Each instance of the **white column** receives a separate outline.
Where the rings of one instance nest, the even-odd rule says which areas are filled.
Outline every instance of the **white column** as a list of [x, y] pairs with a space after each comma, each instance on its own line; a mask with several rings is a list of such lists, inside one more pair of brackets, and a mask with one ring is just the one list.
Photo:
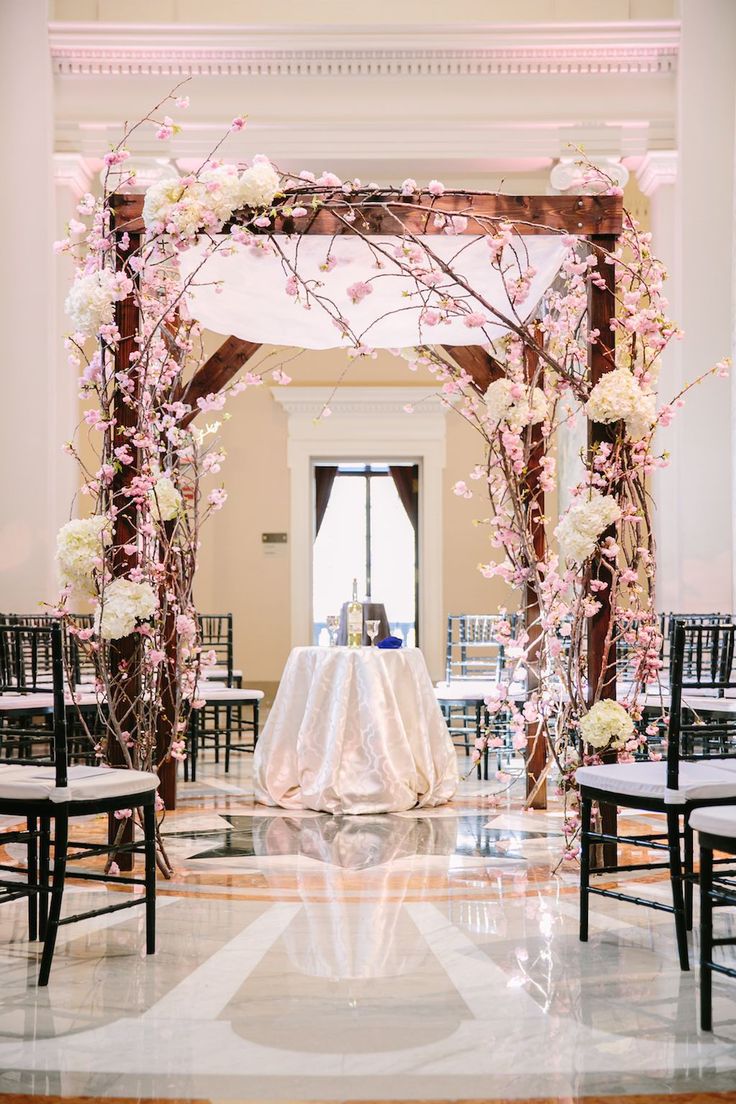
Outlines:
[[[57, 529], [72, 516], [78, 516], [80, 509], [75, 499], [79, 483], [78, 469], [75, 461], [62, 451], [63, 444], [72, 438], [80, 419], [78, 379], [80, 372], [69, 365], [63, 339], [69, 328], [69, 321], [64, 310], [64, 304], [74, 272], [74, 263], [67, 254], [54, 258], [53, 278], [54, 290], [54, 355], [55, 371], [49, 379], [49, 397], [52, 402], [52, 418], [51, 425], [53, 462], [50, 473], [51, 509], [54, 529]], [[55, 153], [53, 157], [54, 195], [54, 235], [57, 240], [65, 237], [70, 219], [80, 217], [76, 209], [81, 196], [93, 188], [93, 175], [85, 158], [78, 153]]]
[[[673, 443], [678, 428], [676, 423], [657, 436], [658, 449], [670, 451], [673, 455], [670, 468], [656, 472], [653, 480], [654, 528], [658, 552], [657, 603], [659, 610], [683, 611], [682, 601], [680, 561], [681, 550], [680, 527], [683, 522], [677, 483], [679, 465], [683, 462], [681, 442]], [[665, 290], [670, 303], [670, 313], [676, 320], [680, 319], [680, 274], [675, 271], [675, 259], [677, 248], [677, 216], [676, 189], [678, 154], [673, 150], [647, 152], [637, 172], [638, 185], [649, 201], [654, 253], [667, 266], [669, 277]], [[660, 381], [662, 401], [669, 399], [680, 387], [682, 366], [678, 348], [672, 346], [663, 354]]]
[[[672, 383], [691, 380], [732, 351], [733, 200], [734, 196], [734, 135], [736, 100], [736, 5], [730, 0], [681, 0], [682, 33], [678, 85], [678, 161], [675, 191], [674, 312], [686, 336], [673, 352]], [[672, 448], [672, 461], [665, 501], [676, 517], [678, 587], [671, 604], [683, 611], [731, 610], [733, 601], [732, 466], [734, 457], [730, 382], [713, 378], [689, 394], [686, 405], [664, 438], [665, 447]], [[668, 371], [662, 377], [662, 394], [668, 394]]]
[[53, 427], [54, 388], [51, 382], [57, 367], [53, 350], [52, 201], [51, 150], [53, 117], [51, 72], [47, 36], [48, 6], [46, 0], [4, 0], [0, 8], [0, 129], [5, 169], [0, 175], [0, 209], [3, 214], [3, 259], [0, 292], [0, 331], [2, 335], [3, 370], [2, 401], [0, 405], [0, 470], [4, 484], [0, 512], [0, 611], [32, 612], [40, 600], [54, 597], [54, 516], [50, 475], [59, 455]]

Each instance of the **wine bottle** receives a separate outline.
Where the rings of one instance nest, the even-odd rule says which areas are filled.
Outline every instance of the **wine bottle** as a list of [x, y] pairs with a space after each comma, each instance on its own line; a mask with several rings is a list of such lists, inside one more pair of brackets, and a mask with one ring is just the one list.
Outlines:
[[353, 647], [361, 647], [363, 634], [363, 608], [362, 604], [358, 599], [358, 594], [357, 579], [353, 579], [353, 592], [352, 599], [347, 608], [347, 636], [348, 646]]

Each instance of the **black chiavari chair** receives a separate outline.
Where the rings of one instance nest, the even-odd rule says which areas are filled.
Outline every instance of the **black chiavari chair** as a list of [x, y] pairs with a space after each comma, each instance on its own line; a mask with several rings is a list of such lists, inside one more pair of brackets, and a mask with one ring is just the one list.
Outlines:
[[198, 695], [206, 701], [203, 707], [192, 712], [190, 726], [190, 756], [185, 762], [185, 780], [196, 781], [199, 751], [208, 747], [213, 748], [215, 764], [219, 763], [221, 750], [224, 744], [224, 772], [229, 773], [231, 758], [235, 754], [254, 751], [260, 733], [260, 704], [264, 696], [261, 690], [242, 687], [242, 671], [233, 668], [234, 649], [233, 616], [229, 613], [219, 615], [199, 614], [200, 641], [203, 652], [214, 651], [215, 665], [203, 668], [199, 682]]
[[[64, 685], [62, 628], [59, 623], [46, 626], [4, 623], [0, 627], [0, 716], [3, 720], [3, 731], [18, 738], [19, 754], [11, 762], [0, 763], [0, 814], [24, 818], [28, 830], [20, 835], [28, 844], [28, 869], [26, 882], [0, 880], [0, 889], [29, 898], [29, 937], [44, 940], [38, 985], [47, 985], [59, 927], [76, 921], [144, 904], [146, 911], [146, 944], [148, 954], [155, 951], [155, 895], [156, 841], [155, 800], [158, 778], [150, 772], [69, 765]], [[144, 887], [144, 896], [129, 896], [115, 904], [70, 916], [61, 916], [68, 858], [79, 859], [144, 850], [145, 878], [124, 877], [75, 869], [73, 878]], [[72, 818], [112, 812], [123, 809], [139, 810], [144, 839], [127, 843], [101, 843], [69, 840], [69, 825]], [[50, 718], [51, 730], [41, 729], [33, 722], [39, 715]], [[50, 657], [51, 687], [48, 683], [47, 657]], [[49, 881], [52, 844], [53, 848], [53, 872]]]
[[[680, 968], [689, 969], [687, 930], [692, 927], [692, 889], [693, 881], [692, 830], [689, 825], [690, 811], [701, 806], [736, 802], [736, 702], [733, 716], [721, 711], [708, 715], [708, 701], [697, 696], [687, 699], [690, 691], [735, 689], [734, 652], [736, 626], [676, 622], [673, 631], [671, 694], [666, 758], [660, 761], [639, 761], [580, 767], [576, 774], [581, 800], [580, 940], [588, 940], [589, 896], [593, 894], [674, 913]], [[598, 867], [594, 873], [608, 876], [642, 870], [668, 869], [672, 888], [672, 905], [591, 884], [591, 848], [604, 842], [643, 847], [666, 854], [666, 861], [642, 863], [617, 863]], [[667, 831], [631, 836], [592, 828], [592, 803], [614, 803], [622, 808], [664, 814]], [[697, 664], [685, 659], [698, 655]]]
[[[736, 962], [732, 959], [716, 958], [714, 952], [721, 948], [736, 948], [736, 936], [722, 931], [714, 937], [714, 910], [725, 907], [736, 908], [736, 807], [731, 805], [696, 809], [690, 817], [691, 828], [698, 832], [700, 853], [700, 1020], [703, 1031], [713, 1031], [712, 993], [713, 973], [736, 979]], [[715, 852], [725, 857], [720, 861], [729, 865], [716, 870]]]

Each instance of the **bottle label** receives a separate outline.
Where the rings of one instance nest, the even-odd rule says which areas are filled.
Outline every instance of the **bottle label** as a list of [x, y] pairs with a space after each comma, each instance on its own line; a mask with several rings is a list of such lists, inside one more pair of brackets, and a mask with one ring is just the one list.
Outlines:
[[363, 611], [362, 604], [358, 603], [350, 603], [348, 610], [347, 624], [348, 634], [348, 645], [356, 647], [361, 646], [362, 642], [363, 618]]

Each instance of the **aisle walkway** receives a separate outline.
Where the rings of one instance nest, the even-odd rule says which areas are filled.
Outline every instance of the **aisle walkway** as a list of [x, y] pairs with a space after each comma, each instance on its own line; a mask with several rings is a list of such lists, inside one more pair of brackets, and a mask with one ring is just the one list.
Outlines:
[[[429, 813], [336, 818], [253, 808], [249, 795], [250, 758], [241, 757], [228, 779], [208, 765], [203, 782], [181, 787], [181, 808], [165, 822], [166, 839], [177, 874], [159, 889], [159, 954], [145, 960], [140, 917], [115, 913], [62, 931], [49, 990], [33, 987], [38, 952], [24, 941], [24, 906], [12, 904], [0, 909], [0, 1092], [100, 1099], [261, 1100], [439, 1100], [717, 1092], [736, 1086], [736, 985], [716, 982], [715, 1035], [707, 1039], [697, 1032], [695, 976], [678, 972], [670, 917], [599, 900], [594, 901], [591, 943], [581, 947], [576, 938], [576, 871], [550, 876], [560, 852], [560, 812], [522, 813], [517, 797], [490, 804], [494, 784], [466, 782], [453, 805]], [[98, 903], [105, 892], [73, 887], [70, 892]], [[666, 882], [648, 888], [666, 895]]]

